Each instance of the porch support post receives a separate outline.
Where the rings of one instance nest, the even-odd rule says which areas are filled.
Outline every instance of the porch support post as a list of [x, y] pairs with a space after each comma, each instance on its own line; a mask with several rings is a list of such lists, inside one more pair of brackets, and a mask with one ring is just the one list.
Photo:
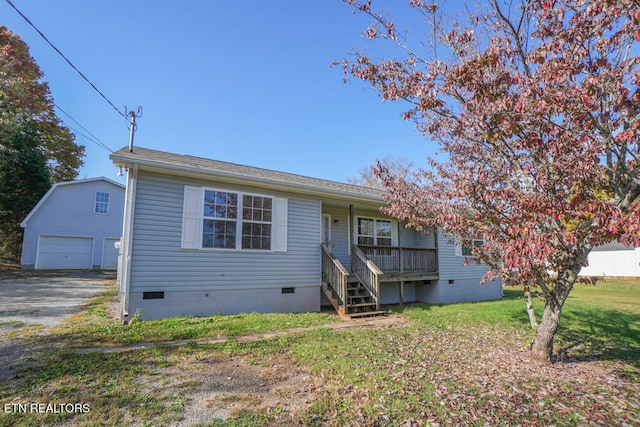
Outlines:
[[[399, 271], [401, 275], [403, 272], [403, 253], [401, 241], [401, 230], [400, 219], [397, 223], [398, 247], [399, 257], [398, 255], [399, 263]], [[402, 278], [399, 282], [399, 305], [402, 307], [404, 304], [404, 281]]]
[[440, 257], [439, 259], [438, 231], [438, 227], [434, 225], [433, 229], [434, 241], [434, 246], [436, 250], [435, 253], [435, 263], [436, 263], [435, 267], [437, 272], [439, 273], [439, 263]]
[[434, 246], [437, 250], [438, 248], [438, 227], [436, 226], [433, 227], [434, 242]]
[[355, 237], [355, 231], [354, 226], [355, 228], [354, 221], [354, 207], [351, 203], [349, 206], [349, 230], [351, 231], [350, 235], [351, 241], [349, 242], [349, 246], [353, 244], [356, 240], [357, 241]]

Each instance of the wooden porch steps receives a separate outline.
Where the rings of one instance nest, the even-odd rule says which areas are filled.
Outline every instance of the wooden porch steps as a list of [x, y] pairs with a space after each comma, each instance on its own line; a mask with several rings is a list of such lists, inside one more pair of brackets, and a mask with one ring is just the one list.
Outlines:
[[[337, 312], [342, 318], [372, 316], [383, 314], [380, 310], [381, 282], [400, 282], [400, 292], [399, 299], [402, 304], [404, 284], [408, 282], [439, 280], [437, 234], [435, 230], [433, 240], [435, 247], [429, 248], [365, 245], [357, 244], [351, 245], [350, 256], [350, 262], [351, 270], [347, 269], [333, 253], [331, 247], [326, 243], [321, 243], [322, 273], [322, 289]], [[353, 205], [350, 209], [350, 218], [353, 218]]]
[[380, 314], [376, 309], [376, 303], [373, 297], [370, 293], [367, 288], [362, 285], [359, 281], [353, 279], [348, 281], [347, 286], [347, 307], [348, 309], [347, 314], [351, 317], [365, 317]]
[[368, 311], [367, 312], [355, 313], [348, 314], [349, 318], [371, 317], [383, 315], [387, 314], [386, 313], [385, 311]]
[[368, 307], [376, 306], [376, 303], [372, 303], [368, 302], [369, 303], [361, 303], [353, 304], [349, 304], [347, 305], [351, 308]]
[[369, 317], [384, 315], [384, 311], [376, 310], [376, 303], [367, 289], [356, 280], [349, 278], [347, 290], [347, 301], [346, 308], [339, 299], [329, 283], [323, 282], [322, 289], [325, 294], [340, 316], [345, 319]]
[[322, 268], [322, 277], [321, 288], [339, 315], [344, 318], [373, 316], [385, 313], [379, 310], [379, 295], [380, 291], [378, 277], [383, 273], [375, 265], [366, 260], [362, 252], [355, 245], [352, 249], [351, 259], [353, 270], [351, 274], [332, 253], [329, 247], [324, 242], [321, 246]]

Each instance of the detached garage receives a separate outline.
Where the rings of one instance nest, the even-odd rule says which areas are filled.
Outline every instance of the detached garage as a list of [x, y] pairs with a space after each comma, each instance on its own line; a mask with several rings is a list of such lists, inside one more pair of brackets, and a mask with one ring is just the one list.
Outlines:
[[54, 184], [21, 224], [24, 229], [23, 247], [21, 264], [23, 269], [96, 269], [113, 270], [117, 268], [118, 251], [115, 247], [121, 236], [124, 206], [125, 186], [116, 182], [103, 177]]

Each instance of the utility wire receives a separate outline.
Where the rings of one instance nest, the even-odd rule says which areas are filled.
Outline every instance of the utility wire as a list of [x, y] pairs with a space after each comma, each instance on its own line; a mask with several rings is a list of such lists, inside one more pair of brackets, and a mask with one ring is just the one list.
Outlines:
[[104, 149], [112, 153], [114, 152], [108, 145], [103, 142], [96, 136], [80, 123], [58, 105], [54, 103], [55, 107], [61, 112], [71, 119], [75, 123], [87, 133], [91, 136], [91, 138], [84, 134], [74, 129], [73, 130], [77, 133]]
[[56, 46], [52, 44], [44, 34], [13, 4], [11, 0], [4, 0], [32, 27], [33, 27], [44, 40], [66, 61], [87, 83], [108, 103], [113, 107], [118, 114], [126, 118], [126, 115], [117, 108], [96, 86], [65, 56]]
[[[101, 145], [90, 137], [74, 128], [72, 126], [66, 125], [66, 127], [70, 130], [74, 132], [74, 134], [79, 135], [83, 137], [89, 141], [92, 142], [97, 145], [101, 148], [106, 149], [108, 149]], [[111, 150], [108, 151], [112, 152]]]

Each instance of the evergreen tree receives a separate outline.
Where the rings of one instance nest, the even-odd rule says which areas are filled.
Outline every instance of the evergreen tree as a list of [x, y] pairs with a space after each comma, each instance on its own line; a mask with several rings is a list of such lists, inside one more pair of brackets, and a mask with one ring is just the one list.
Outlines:
[[18, 261], [20, 257], [22, 238], [20, 223], [50, 187], [51, 181], [46, 157], [38, 148], [39, 136], [37, 131], [25, 124], [11, 127], [3, 127], [0, 137], [0, 234], [2, 238], [0, 245], [0, 253], [2, 257], [14, 261]]
[[54, 110], [54, 103], [47, 83], [41, 81], [43, 74], [29, 52], [29, 48], [23, 41], [4, 26], [0, 26], [0, 245], [0, 258], [18, 260], [21, 254], [22, 232], [19, 224], [44, 194], [53, 182], [67, 181], [76, 178], [84, 153], [84, 146], [76, 145], [74, 135], [62, 125]]

